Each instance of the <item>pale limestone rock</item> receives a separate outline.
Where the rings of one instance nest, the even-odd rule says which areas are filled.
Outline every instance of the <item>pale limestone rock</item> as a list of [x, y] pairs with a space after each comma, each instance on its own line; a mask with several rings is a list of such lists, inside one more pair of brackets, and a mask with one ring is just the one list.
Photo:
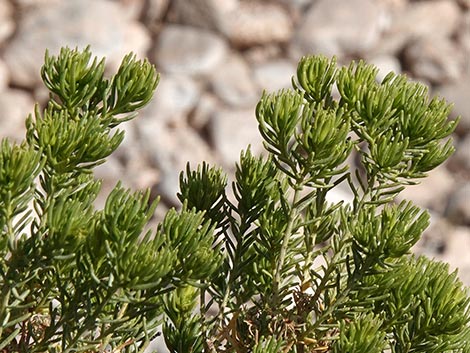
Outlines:
[[208, 125], [210, 121], [213, 114], [220, 109], [220, 99], [211, 92], [206, 92], [201, 95], [197, 105], [192, 112], [189, 117], [189, 125], [198, 131], [203, 131]]
[[0, 44], [6, 40], [7, 38], [11, 36], [15, 29], [15, 25], [13, 17], [13, 7], [9, 1], [5, 0], [0, 0]]
[[291, 82], [292, 77], [296, 74], [296, 65], [289, 60], [283, 59], [276, 59], [255, 66], [254, 71], [254, 75], [257, 83], [260, 89], [264, 89], [269, 92], [276, 91], [280, 89], [292, 87]]
[[454, 154], [450, 157], [449, 162], [449, 168], [457, 173], [462, 173], [470, 178], [470, 133], [463, 138], [457, 143], [454, 138], [454, 145], [456, 146], [456, 150]]
[[453, 0], [437, 0], [433, 1], [426, 1], [410, 2], [403, 10], [392, 13], [390, 25], [381, 41], [376, 49], [380, 52], [384, 52], [398, 54], [409, 42], [418, 38], [427, 37], [435, 38], [442, 37], [450, 37], [456, 33], [462, 25], [462, 12], [457, 3]]
[[246, 107], [253, 106], [256, 102], [258, 98], [258, 90], [253, 81], [253, 74], [251, 69], [242, 56], [237, 53], [233, 52], [222, 62], [215, 69], [210, 78], [210, 84], [213, 91], [222, 101], [231, 106], [238, 107]]
[[451, 272], [457, 268], [459, 278], [465, 286], [470, 286], [470, 256], [468, 256], [470, 252], [470, 231], [468, 227], [457, 227], [447, 234], [447, 244], [445, 253], [441, 256], [437, 257], [437, 260], [443, 261], [449, 263]]
[[379, 70], [377, 75], [377, 79], [380, 83], [385, 77], [385, 76], [391, 72], [393, 72], [396, 74], [401, 74], [402, 70], [400, 61], [396, 57], [389, 55], [379, 55], [369, 58], [367, 62], [375, 65]]
[[292, 21], [287, 12], [281, 7], [273, 4], [258, 2], [241, 2], [239, 6], [225, 16], [220, 18], [218, 29], [225, 35], [234, 46], [243, 48], [271, 43], [286, 42], [291, 38], [293, 31], [293, 26]]
[[226, 17], [238, 8], [240, 3], [240, 0], [172, 0], [171, 12], [171, 16], [179, 23], [212, 30], [217, 30]]
[[21, 90], [13, 89], [5, 89], [0, 92], [0, 138], [8, 137], [18, 142], [22, 141], [24, 139], [26, 131], [25, 125], [25, 121], [28, 115], [34, 111], [34, 103], [29, 94]]
[[57, 55], [61, 47], [66, 46], [83, 48], [90, 44], [93, 54], [99, 57], [106, 56], [109, 66], [114, 69], [119, 65], [124, 55], [131, 51], [142, 57], [150, 44], [149, 37], [140, 24], [130, 21], [120, 5], [114, 2], [99, 0], [69, 0], [44, 6], [39, 6], [24, 12], [17, 32], [5, 51], [4, 58], [10, 70], [12, 81], [17, 85], [30, 87], [36, 85], [40, 82], [39, 69], [43, 63], [44, 53], [47, 48], [52, 55]]
[[214, 113], [210, 125], [211, 136], [215, 151], [220, 158], [225, 167], [233, 168], [235, 162], [239, 160], [241, 150], [246, 150], [251, 144], [251, 151], [256, 155], [262, 151], [261, 137], [257, 128], [257, 122], [254, 115], [254, 109], [232, 110], [234, 109], [222, 109]]
[[445, 212], [446, 217], [455, 224], [467, 226], [470, 226], [470, 180], [465, 183], [457, 186], [453, 192], [450, 196]]
[[408, 70], [412, 73], [414, 77], [425, 80], [431, 83], [444, 83], [456, 81], [463, 75], [465, 66], [468, 60], [468, 58], [458, 45], [449, 39], [441, 37], [426, 37], [412, 41], [408, 44], [403, 54], [405, 64]]
[[157, 44], [152, 56], [157, 65], [158, 69], [168, 73], [194, 75], [206, 75], [212, 72], [216, 66], [222, 62], [227, 54], [227, 46], [223, 39], [215, 33], [202, 29], [187, 26], [175, 25], [168, 25], [160, 32]]
[[4, 61], [0, 59], [0, 92], [6, 88], [9, 82], [10, 78], [9, 72], [7, 67]]
[[319, 53], [329, 55], [359, 54], [370, 50], [379, 40], [382, 32], [386, 25], [386, 14], [383, 5], [373, 0], [352, 0], [347, 2], [340, 0], [318, 0], [310, 7], [305, 15], [301, 24], [297, 30], [294, 40], [291, 55], [295, 57], [302, 55]]
[[179, 75], [163, 74], [161, 78], [154, 97], [145, 108], [140, 112], [140, 120], [157, 120], [167, 125], [172, 125], [179, 124], [186, 121], [188, 113], [194, 108], [198, 101], [201, 94], [199, 85], [189, 77], [184, 75]]
[[447, 170], [445, 166], [441, 165], [430, 172], [426, 178], [418, 180], [420, 184], [407, 186], [397, 197], [398, 201], [405, 200], [409, 200], [418, 206], [423, 208], [427, 208], [439, 213], [443, 212], [446, 206], [446, 201], [448, 196], [454, 189], [454, 176]]
[[460, 116], [461, 118], [456, 130], [457, 134], [464, 136], [470, 133], [470, 76], [466, 75], [456, 82], [447, 84], [436, 88], [434, 94], [438, 95], [444, 98], [453, 105], [453, 109], [450, 116], [453, 118]]

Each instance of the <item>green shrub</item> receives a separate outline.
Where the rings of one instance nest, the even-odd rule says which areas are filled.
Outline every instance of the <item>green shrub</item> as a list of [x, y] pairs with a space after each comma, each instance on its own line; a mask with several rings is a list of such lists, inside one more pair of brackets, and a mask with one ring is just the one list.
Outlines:
[[[26, 140], [19, 145], [3, 139], [0, 154], [0, 352], [142, 352], [161, 329], [170, 352], [243, 352], [264, 353], [287, 352], [409, 353], [470, 352], [470, 302], [468, 291], [445, 264], [409, 254], [429, 222], [429, 214], [408, 202], [393, 202], [405, 186], [416, 182], [453, 154], [450, 136], [457, 122], [448, 120], [450, 106], [440, 98], [428, 98], [427, 88], [400, 75], [390, 74], [380, 83], [376, 81], [377, 68], [361, 62], [338, 68], [335, 61], [321, 56], [303, 57], [291, 89], [263, 95], [255, 112], [267, 154], [257, 158], [248, 149], [241, 154], [229, 195], [227, 177], [220, 168], [202, 164], [181, 174], [179, 198], [183, 204], [179, 211], [171, 209], [154, 230], [143, 231], [158, 203], [149, 201], [149, 192], [131, 192], [118, 184], [108, 196], [103, 210], [93, 207], [101, 185], [93, 176], [93, 168], [102, 163], [123, 141], [123, 132], [115, 129], [149, 101], [160, 79], [153, 66], [128, 54], [115, 76], [104, 78], [104, 61], [92, 60], [90, 51], [63, 49], [56, 58], [47, 54], [41, 77], [51, 93], [48, 105], [28, 117]], [[351, 203], [329, 203], [326, 195], [341, 183], [350, 188], [354, 196]], [[360, 166], [351, 170], [347, 162], [352, 152], [359, 154]]]

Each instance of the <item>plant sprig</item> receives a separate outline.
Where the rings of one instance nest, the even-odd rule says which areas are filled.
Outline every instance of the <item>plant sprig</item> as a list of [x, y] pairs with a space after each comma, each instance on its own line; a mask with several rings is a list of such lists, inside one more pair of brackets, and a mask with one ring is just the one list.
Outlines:
[[[458, 122], [448, 120], [450, 106], [441, 98], [429, 98], [426, 86], [392, 73], [379, 82], [376, 68], [361, 61], [339, 68], [335, 59], [311, 55], [300, 60], [292, 89], [263, 94], [255, 112], [267, 154], [255, 157], [249, 148], [242, 153], [231, 184], [221, 169], [205, 163], [181, 173], [179, 198], [182, 204], [181, 210], [170, 209], [154, 229], [147, 230], [147, 224], [153, 216], [159, 200], [150, 200], [150, 191], [132, 192], [118, 183], [107, 197], [103, 210], [94, 207], [102, 183], [94, 178], [93, 169], [115, 151], [125, 137], [117, 126], [135, 116], [136, 111], [149, 102], [160, 78], [149, 61], [139, 61], [132, 53], [126, 56], [114, 77], [105, 78], [105, 60], [92, 59], [89, 47], [82, 51], [63, 48], [57, 57], [47, 54], [40, 74], [51, 93], [46, 108], [37, 106], [26, 122], [27, 130], [25, 141], [19, 145], [3, 139], [0, 148], [0, 352], [144, 352], [154, 337], [162, 333], [171, 353], [315, 353], [321, 352], [466, 353], [470, 348], [470, 297], [468, 291], [445, 264], [409, 254], [429, 222], [429, 214], [407, 201], [396, 203], [395, 198], [408, 184], [415, 184], [454, 152], [450, 136]], [[340, 186], [350, 187], [353, 201], [329, 203], [329, 192]], [[357, 167], [349, 162], [353, 152], [359, 157]]]
[[[424, 258], [415, 259], [408, 254], [429, 223], [429, 215], [407, 201], [394, 205], [395, 198], [407, 185], [416, 183], [429, 171], [442, 163], [454, 151], [449, 138], [458, 121], [448, 121], [450, 106], [442, 99], [429, 97], [425, 86], [410, 81], [404, 76], [391, 73], [380, 82], [376, 80], [377, 68], [361, 61], [345, 67], [336, 67], [336, 61], [319, 55], [301, 58], [292, 89], [263, 95], [255, 111], [268, 156], [256, 158], [248, 151], [241, 154], [233, 187], [236, 202], [229, 201], [222, 189], [220, 173], [206, 165], [194, 171], [189, 169], [182, 179], [180, 200], [217, 217], [218, 224], [224, 224], [218, 242], [225, 243], [225, 261], [220, 274], [206, 288], [211, 295], [208, 307], [216, 303], [219, 313], [210, 323], [219, 334], [210, 344], [222, 352], [271, 351], [302, 352], [330, 351], [335, 352], [382, 352], [388, 350], [395, 352], [464, 352], [464, 341], [470, 338], [470, 318], [468, 292], [444, 266]], [[328, 193], [341, 184], [348, 185], [353, 195], [352, 203], [328, 203]], [[461, 329], [449, 335], [443, 331], [438, 339], [427, 324], [436, 323], [446, 317]], [[416, 283], [423, 268], [429, 269], [426, 275], [440, 282]], [[359, 155], [361, 165], [354, 169], [347, 163], [353, 151]], [[416, 285], [407, 287], [396, 280], [400, 273]], [[445, 305], [446, 314], [438, 314], [432, 305]], [[218, 203], [205, 198], [217, 189]], [[197, 188], [199, 197], [194, 201], [190, 191]], [[338, 87], [339, 97], [333, 95], [333, 87]]]
[[94, 204], [102, 183], [93, 177], [93, 168], [102, 163], [122, 142], [125, 133], [116, 129], [119, 124], [135, 117], [135, 111], [149, 102], [159, 81], [159, 75], [149, 61], [139, 61], [132, 53], [125, 57], [117, 73], [109, 79], [104, 76], [105, 60], [92, 59], [89, 47], [83, 50], [63, 48], [57, 57], [47, 54], [41, 73], [45, 84], [51, 93], [47, 106], [42, 110], [37, 104], [33, 115], [28, 116], [26, 140], [20, 146], [3, 139], [0, 154], [0, 249], [1, 253], [0, 284], [1, 295], [0, 314], [0, 350], [11, 352], [102, 352], [106, 351], [143, 352], [161, 325], [165, 294], [214, 273], [220, 260], [217, 248], [211, 249], [214, 225], [204, 219], [203, 213], [190, 209], [169, 212], [157, 230], [144, 232], [144, 228], [153, 215], [158, 201], [149, 202], [149, 191], [134, 193], [118, 184], [108, 196], [103, 210], [96, 210]]

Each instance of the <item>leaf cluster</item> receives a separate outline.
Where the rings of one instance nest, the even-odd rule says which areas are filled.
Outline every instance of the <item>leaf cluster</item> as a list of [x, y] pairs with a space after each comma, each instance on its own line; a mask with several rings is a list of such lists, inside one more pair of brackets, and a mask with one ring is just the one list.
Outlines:
[[185, 208], [179, 212], [171, 210], [157, 229], [145, 230], [159, 201], [150, 201], [149, 192], [132, 192], [118, 183], [108, 196], [103, 209], [96, 209], [94, 204], [101, 187], [101, 181], [94, 178], [92, 169], [103, 162], [122, 142], [124, 135], [118, 128], [120, 124], [135, 117], [135, 112], [150, 100], [160, 78], [155, 69], [148, 61], [138, 61], [133, 53], [126, 56], [116, 74], [108, 79], [104, 75], [105, 62], [92, 59], [89, 47], [82, 51], [63, 48], [57, 57], [46, 54], [41, 74], [46, 87], [50, 90], [50, 99], [45, 109], [37, 106], [26, 122], [27, 132], [25, 141], [19, 145], [7, 140], [2, 140], [0, 154], [0, 352], [143, 352], [158, 331], [164, 309], [164, 299], [167, 293], [210, 275], [218, 266], [220, 257], [216, 249], [212, 249], [213, 227], [197, 210]]
[[[223, 264], [214, 280], [207, 281], [201, 296], [200, 311], [204, 314], [215, 312], [214, 316], [206, 320], [208, 347], [198, 352], [396, 352], [465, 352], [470, 338], [470, 317], [468, 292], [446, 265], [422, 257], [416, 258], [408, 254], [429, 223], [429, 214], [408, 202], [394, 203], [396, 196], [408, 185], [416, 183], [453, 152], [450, 136], [458, 122], [448, 120], [450, 106], [441, 98], [430, 98], [424, 85], [410, 81], [404, 76], [391, 73], [379, 82], [376, 68], [361, 61], [339, 68], [334, 60], [319, 55], [301, 58], [291, 89], [263, 94], [255, 112], [267, 154], [263, 157], [253, 156], [249, 149], [241, 154], [229, 195], [225, 176], [220, 169], [203, 164], [195, 170], [188, 169], [181, 177], [180, 201], [205, 213], [207, 219], [217, 224], [215, 244], [222, 244]], [[338, 187], [349, 188], [353, 196], [352, 202], [328, 203], [328, 193]], [[358, 155], [356, 167], [349, 162]]]
[[[341, 68], [333, 57], [312, 56], [301, 58], [291, 89], [263, 94], [255, 112], [267, 154], [255, 157], [249, 148], [241, 153], [232, 182], [221, 169], [205, 163], [181, 173], [179, 198], [182, 204], [181, 210], [170, 209], [154, 229], [146, 230], [159, 200], [151, 201], [149, 192], [132, 192], [118, 183], [108, 196], [103, 210], [94, 207], [102, 183], [93, 177], [93, 168], [105, 161], [124, 139], [118, 127], [149, 101], [160, 79], [153, 66], [128, 54], [115, 75], [106, 79], [103, 60], [92, 59], [89, 48], [81, 51], [64, 48], [57, 57], [47, 54], [41, 77], [51, 93], [46, 108], [37, 107], [28, 118], [26, 140], [19, 145], [3, 139], [0, 148], [0, 350], [14, 352], [143, 352], [160, 330], [171, 353], [234, 352], [241, 353], [398, 352], [469, 352], [470, 336], [470, 294], [446, 264], [409, 254], [429, 222], [429, 214], [409, 202], [395, 203], [395, 198], [407, 185], [414, 184], [454, 152], [450, 137], [457, 123], [447, 119], [451, 107], [442, 99], [429, 97], [425, 86], [392, 73], [379, 82], [376, 68], [361, 61]], [[330, 193], [339, 187], [349, 188], [353, 196], [352, 202], [328, 202]], [[350, 163], [356, 155], [358, 164]]]

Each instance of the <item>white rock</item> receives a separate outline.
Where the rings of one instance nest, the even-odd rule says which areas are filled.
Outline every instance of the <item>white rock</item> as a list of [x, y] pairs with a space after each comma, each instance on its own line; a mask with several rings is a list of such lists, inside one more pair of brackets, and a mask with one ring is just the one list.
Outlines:
[[315, 0], [274, 0], [286, 6], [289, 6], [300, 10], [305, 8], [313, 4]]
[[124, 164], [128, 165], [133, 158], [137, 155], [135, 151], [138, 145], [138, 135], [136, 131], [136, 125], [140, 123], [141, 118], [139, 112], [139, 117], [135, 120], [128, 121], [118, 125], [117, 129], [124, 131], [124, 139], [121, 144], [118, 148], [113, 154], [113, 156], [120, 160]]
[[350, 189], [342, 185], [340, 185], [333, 189], [328, 192], [326, 196], [326, 200], [330, 203], [336, 203], [343, 202], [351, 204], [354, 200], [354, 196]]
[[[163, 335], [159, 335], [154, 341], [153, 340], [145, 351], [145, 353], [151, 353], [155, 352], [162, 353], [168, 353], [169, 351], [166, 346]], [[160, 205], [157, 209], [158, 212], [158, 210], [161, 206]]]
[[378, 81], [381, 82], [385, 77], [385, 76], [391, 72], [393, 72], [396, 74], [400, 74], [402, 70], [401, 71], [401, 66], [400, 62], [396, 57], [389, 55], [378, 55], [380, 56], [375, 56], [367, 60], [368, 63], [373, 64], [379, 69], [377, 76]]
[[134, 148], [132, 154], [134, 155], [132, 159], [128, 163], [124, 165], [125, 169], [123, 176], [128, 182], [133, 189], [142, 190], [146, 189], [151, 188], [158, 182], [160, 178], [160, 174], [158, 170], [150, 166], [147, 160], [146, 154], [140, 149]]
[[57, 4], [62, 0], [15, 0], [16, 3], [22, 8], [32, 7], [47, 6]]
[[[123, 164], [119, 154], [114, 154], [107, 158], [106, 162], [93, 169], [95, 178], [102, 180], [102, 187], [98, 198], [95, 203], [98, 208], [102, 208], [105, 204], [106, 198], [119, 181], [122, 183], [123, 187], [135, 190], [145, 190], [155, 185], [158, 180], [158, 172], [154, 169], [150, 168], [142, 152], [133, 147], [130, 152], [128, 147], [126, 150], [128, 155], [133, 155], [131, 159], [127, 161]], [[120, 145], [120, 148], [125, 146]]]
[[120, 52], [112, 53], [109, 57], [105, 54], [107, 61], [108, 67], [114, 72], [118, 70], [124, 56], [131, 52], [136, 54], [139, 59], [147, 58], [147, 53], [152, 43], [151, 39], [145, 27], [136, 21], [130, 21], [123, 27], [122, 40], [122, 48], [120, 48]]
[[[122, 7], [124, 11], [127, 15], [129, 19], [139, 20], [142, 15], [145, 12], [143, 11], [147, 12], [147, 7], [151, 8], [151, 5], [147, 5], [148, 0], [113, 0], [116, 2]], [[163, 3], [163, 1], [159, 0], [160, 3]]]
[[216, 153], [220, 157], [223, 164], [228, 167], [234, 167], [234, 162], [239, 161], [240, 152], [247, 149], [251, 144], [251, 151], [255, 154], [261, 153], [262, 149], [261, 137], [257, 129], [258, 124], [255, 117], [254, 109], [235, 110], [229, 109], [225, 109], [216, 112], [213, 116], [210, 125], [210, 129], [212, 140]]
[[449, 161], [449, 165], [451, 165], [453, 171], [465, 173], [470, 176], [470, 134], [468, 134], [460, 141], [459, 141], [456, 147], [456, 152], [450, 157]]
[[10, 36], [13, 32], [15, 28], [15, 23], [13, 17], [13, 7], [9, 1], [5, 0], [0, 0], [0, 43], [1, 43]]
[[8, 84], [9, 83], [10, 77], [7, 66], [4, 61], [0, 59], [0, 92], [6, 88]]
[[464, 136], [470, 133], [470, 75], [465, 75], [457, 82], [447, 84], [436, 88], [434, 93], [446, 99], [449, 103], [453, 104], [453, 109], [450, 116], [453, 118], [460, 116], [461, 118], [456, 131], [459, 135]]
[[97, 199], [94, 204], [99, 209], [103, 209], [108, 195], [113, 189], [120, 180], [122, 182], [124, 187], [130, 187], [127, 181], [122, 177], [125, 171], [123, 167], [119, 162], [115, 156], [111, 156], [107, 158], [106, 163], [105, 163], [94, 168], [94, 174], [95, 178], [101, 180], [102, 182], [100, 193]]
[[468, 61], [468, 57], [460, 47], [449, 39], [441, 37], [426, 37], [409, 42], [403, 54], [405, 64], [408, 70], [410, 70], [414, 77], [425, 80], [432, 83], [444, 83], [458, 80], [463, 74], [465, 65]]
[[[462, 48], [462, 49], [466, 54], [467, 52], [467, 59], [470, 54], [470, 11], [467, 11], [464, 17], [463, 23], [460, 30], [457, 34], [457, 41]], [[465, 72], [470, 73], [470, 60], [466, 60]], [[470, 9], [470, 4], [469, 7]]]
[[430, 257], [442, 256], [442, 255], [445, 250], [449, 232], [454, 228], [445, 218], [434, 212], [430, 211], [430, 224], [424, 231], [417, 243], [411, 249], [414, 254], [419, 255], [424, 255]]
[[290, 61], [286, 59], [276, 59], [255, 66], [254, 71], [254, 75], [257, 83], [260, 88], [269, 92], [276, 91], [280, 89], [292, 87], [291, 82], [292, 77], [296, 75], [296, 66]]
[[333, 55], [354, 54], [363, 53], [372, 48], [378, 41], [386, 25], [386, 19], [383, 5], [372, 0], [352, 0], [348, 1], [336, 0], [318, 0], [308, 10], [303, 20], [296, 32], [291, 54], [296, 57], [306, 54], [315, 53], [321, 53], [329, 56]]
[[214, 112], [220, 109], [220, 101], [213, 93], [209, 92], [204, 92], [198, 101], [197, 105], [189, 116], [189, 125], [195, 129], [199, 131], [204, 130], [208, 124]]
[[25, 127], [25, 121], [28, 115], [34, 111], [34, 103], [29, 94], [21, 90], [11, 89], [6, 89], [0, 92], [0, 138], [8, 137], [18, 142], [22, 141], [25, 137], [26, 128]]
[[171, 15], [179, 23], [212, 30], [218, 29], [225, 18], [239, 7], [240, 0], [172, 0], [171, 9]]
[[457, 269], [459, 278], [466, 286], [470, 286], [470, 256], [467, 255], [470, 253], [470, 232], [468, 227], [457, 227], [447, 234], [447, 243], [446, 250], [443, 256], [436, 258], [439, 260], [446, 262], [450, 264], [451, 271]]
[[305, 13], [308, 9], [316, 0], [272, 0], [277, 3], [278, 3], [284, 7], [288, 12], [295, 29], [301, 21]]
[[258, 97], [258, 90], [252, 79], [253, 74], [250, 68], [243, 58], [240, 54], [233, 52], [216, 68], [211, 76], [210, 81], [213, 90], [216, 95], [223, 100], [226, 104], [237, 107], [245, 107], [254, 105]]
[[153, 24], [155, 25], [162, 20], [168, 10], [170, 4], [170, 0], [150, 0], [145, 2], [146, 7], [144, 12], [142, 13], [143, 19], [149, 26], [151, 29]]
[[153, 120], [157, 120], [165, 124], [178, 124], [186, 120], [188, 112], [193, 109], [199, 100], [200, 90], [198, 85], [189, 76], [164, 74], [161, 77], [154, 96], [147, 106], [140, 112], [141, 119]]
[[433, 36], [431, 37], [444, 36], [450, 36], [456, 32], [460, 24], [462, 13], [455, 0], [436, 0], [434, 1], [419, 1], [410, 3], [405, 11], [395, 17], [389, 32], [402, 32], [413, 38], [414, 37]]
[[257, 46], [249, 48], [243, 52], [243, 56], [244, 56], [251, 66], [259, 65], [271, 60], [277, 59], [283, 55], [282, 49], [276, 42], [271, 44], [267, 44], [262, 46]]
[[221, 63], [227, 53], [227, 47], [223, 39], [214, 33], [205, 30], [187, 26], [175, 25], [166, 25], [160, 33], [153, 56], [159, 70], [170, 73], [196, 75], [203, 75], [208, 74], [213, 71], [215, 67]]
[[446, 217], [454, 223], [459, 225], [470, 226], [470, 182], [467, 182], [463, 184], [456, 187], [454, 192], [450, 195], [449, 200], [445, 212]]
[[442, 165], [429, 172], [428, 176], [424, 179], [418, 180], [419, 184], [411, 186], [407, 186], [397, 197], [398, 201], [404, 200], [409, 200], [418, 206], [423, 208], [427, 208], [439, 213], [442, 213], [445, 209], [448, 196], [454, 189], [454, 176], [448, 171], [444, 165]]
[[405, 9], [408, 4], [409, 0], [377, 0], [377, 1], [382, 3], [388, 7], [391, 11], [401, 11], [405, 10]]
[[225, 16], [220, 18], [218, 29], [229, 39], [234, 46], [241, 47], [247, 47], [277, 42], [285, 42], [289, 40], [293, 31], [293, 24], [287, 12], [281, 7], [275, 4], [259, 2], [241, 2], [239, 6], [232, 11], [228, 12]]
[[452, 0], [436, 0], [434, 1], [421, 1], [411, 2], [404, 11], [399, 11], [393, 14], [391, 24], [380, 45], [389, 52], [398, 52], [409, 42], [417, 38], [426, 37], [436, 38], [439, 37], [449, 37], [456, 33], [461, 25], [461, 10], [456, 2]]
[[110, 66], [114, 68], [118, 66], [124, 55], [133, 50], [140, 57], [147, 50], [150, 43], [148, 35], [138, 23], [129, 21], [128, 17], [119, 4], [113, 2], [98, 0], [69, 0], [44, 6], [39, 6], [26, 12], [19, 24], [18, 31], [5, 50], [4, 58], [10, 69], [12, 80], [15, 84], [23, 86], [32, 86], [40, 82], [39, 69], [43, 63], [44, 53], [47, 48], [51, 54], [57, 55], [61, 47], [66, 46], [83, 48], [90, 44], [93, 54], [99, 57], [106, 56]]

